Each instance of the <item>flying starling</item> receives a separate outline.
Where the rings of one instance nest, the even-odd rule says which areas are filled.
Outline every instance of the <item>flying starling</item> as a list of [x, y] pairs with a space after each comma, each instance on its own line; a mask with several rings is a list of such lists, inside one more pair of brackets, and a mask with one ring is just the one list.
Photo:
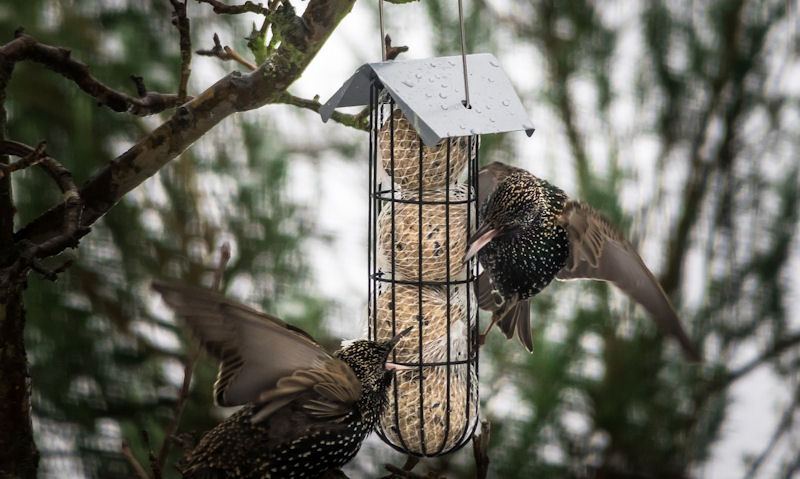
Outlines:
[[307, 333], [276, 318], [245, 306], [211, 290], [154, 281], [153, 288], [161, 294], [166, 302], [191, 328], [207, 351], [221, 362], [213, 391], [216, 404], [223, 406], [245, 405], [240, 410], [205, 434], [180, 467], [184, 478], [286, 478], [317, 477], [329, 470], [337, 469], [353, 458], [378, 419], [387, 400], [386, 392], [394, 370], [403, 368], [387, 361], [389, 353], [407, 330], [384, 342], [357, 340], [330, 355]]
[[479, 172], [479, 188], [483, 210], [481, 225], [470, 239], [466, 260], [476, 255], [484, 269], [476, 285], [479, 307], [492, 312], [491, 324], [481, 338], [481, 343], [493, 325], [497, 322], [509, 340], [516, 333], [527, 350], [532, 351], [529, 298], [538, 293], [553, 280], [594, 279], [612, 283], [645, 308], [663, 331], [676, 337], [689, 359], [700, 360], [699, 354], [683, 329], [675, 311], [660, 285], [632, 246], [609, 220], [585, 203], [570, 200], [562, 190], [524, 170], [493, 161]]

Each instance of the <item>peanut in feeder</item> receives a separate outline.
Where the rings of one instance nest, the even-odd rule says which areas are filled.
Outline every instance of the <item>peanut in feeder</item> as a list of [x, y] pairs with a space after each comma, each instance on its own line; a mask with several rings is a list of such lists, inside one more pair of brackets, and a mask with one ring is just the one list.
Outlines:
[[[336, 107], [366, 105], [370, 106], [369, 183], [369, 338], [380, 339], [411, 325], [416, 329], [395, 349], [393, 361], [413, 368], [397, 373], [377, 433], [386, 443], [403, 452], [420, 456], [435, 456], [455, 451], [468, 442], [478, 422], [478, 391], [477, 304], [471, 292], [479, 269], [476, 260], [462, 265], [467, 240], [475, 229], [477, 205], [478, 135], [518, 130], [533, 132], [521, 103], [494, 56], [486, 54], [364, 64], [319, 111], [326, 121]], [[467, 65], [471, 99], [463, 104]]]

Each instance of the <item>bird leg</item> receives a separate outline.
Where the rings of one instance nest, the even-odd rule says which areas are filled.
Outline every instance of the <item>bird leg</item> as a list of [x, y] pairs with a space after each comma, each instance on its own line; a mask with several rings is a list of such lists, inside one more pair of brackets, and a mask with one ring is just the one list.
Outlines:
[[489, 325], [483, 334], [478, 335], [478, 343], [479, 345], [483, 345], [485, 343], [486, 337], [494, 325], [498, 322], [499, 316], [494, 314], [493, 314]]

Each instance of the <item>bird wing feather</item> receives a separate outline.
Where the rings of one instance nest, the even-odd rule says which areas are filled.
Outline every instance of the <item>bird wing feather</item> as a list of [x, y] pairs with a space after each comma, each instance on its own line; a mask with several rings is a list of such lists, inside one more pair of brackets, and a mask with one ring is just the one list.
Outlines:
[[321, 364], [333, 358], [305, 332], [270, 315], [257, 311], [230, 299], [217, 292], [207, 289], [156, 281], [151, 286], [159, 292], [178, 317], [186, 322], [200, 341], [205, 350], [220, 361], [217, 380], [214, 386], [214, 397], [217, 404], [223, 406], [234, 406], [256, 401], [264, 391], [274, 388], [280, 379], [313, 364]]
[[262, 393], [259, 398], [258, 403], [262, 405], [259, 411], [251, 420], [255, 423], [262, 421], [279, 409], [290, 402], [297, 400], [303, 409], [311, 416], [321, 420], [330, 420], [339, 418], [347, 414], [361, 397], [361, 384], [350, 367], [340, 359], [332, 358], [312, 368], [300, 369], [278, 381], [275, 387]]
[[565, 228], [570, 244], [570, 255], [565, 266], [557, 275], [558, 280], [589, 279], [603, 280], [612, 283], [645, 308], [663, 331], [676, 337], [689, 357], [698, 361], [699, 356], [694, 346], [683, 329], [676, 313], [660, 284], [647, 267], [633, 247], [621, 234], [608, 219], [583, 202], [569, 201], [559, 219], [561, 226]]

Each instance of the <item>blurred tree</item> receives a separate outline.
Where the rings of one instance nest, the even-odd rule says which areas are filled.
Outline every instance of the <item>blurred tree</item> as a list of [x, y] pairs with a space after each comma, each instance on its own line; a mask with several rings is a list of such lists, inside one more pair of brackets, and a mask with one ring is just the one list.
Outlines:
[[[472, 1], [468, 18], [481, 18], [467, 37], [513, 58], [529, 55], [546, 70], [545, 84], [519, 84], [545, 115], [533, 120], [540, 128], [533, 140], [549, 134], [545, 158], [521, 159], [516, 164], [554, 173], [551, 179], [629, 229], [655, 268], [707, 359], [700, 367], [684, 363], [675, 347], [667, 346], [642, 311], [624, 308], [603, 284], [555, 284], [534, 299], [534, 354], [525, 356], [520, 347], [494, 335], [484, 349], [482, 373], [484, 411], [493, 423], [490, 476], [507, 477], [690, 477], [708, 460], [731, 406], [731, 387], [762, 365], [784, 380], [784, 395], [790, 398], [771, 442], [754, 458], [736, 458], [755, 478], [768, 458], [784, 478], [798, 474], [800, 463], [789, 431], [797, 428], [800, 337], [787, 293], [791, 285], [791, 261], [797, 261], [799, 169], [794, 153], [800, 146], [797, 89], [790, 87], [786, 72], [799, 66], [796, 8], [782, 1], [649, 2], [635, 6], [620, 2], [531, 0], [522, 2]], [[456, 49], [457, 10], [446, 3], [426, 3], [440, 50]], [[487, 162], [508, 157], [510, 150], [484, 141], [480, 159]], [[431, 464], [431, 470], [459, 470], [464, 478], [473, 475], [469, 467], [446, 458]], [[736, 353], [745, 347], [759, 351], [743, 362]], [[514, 42], [493, 42], [512, 31]]]

